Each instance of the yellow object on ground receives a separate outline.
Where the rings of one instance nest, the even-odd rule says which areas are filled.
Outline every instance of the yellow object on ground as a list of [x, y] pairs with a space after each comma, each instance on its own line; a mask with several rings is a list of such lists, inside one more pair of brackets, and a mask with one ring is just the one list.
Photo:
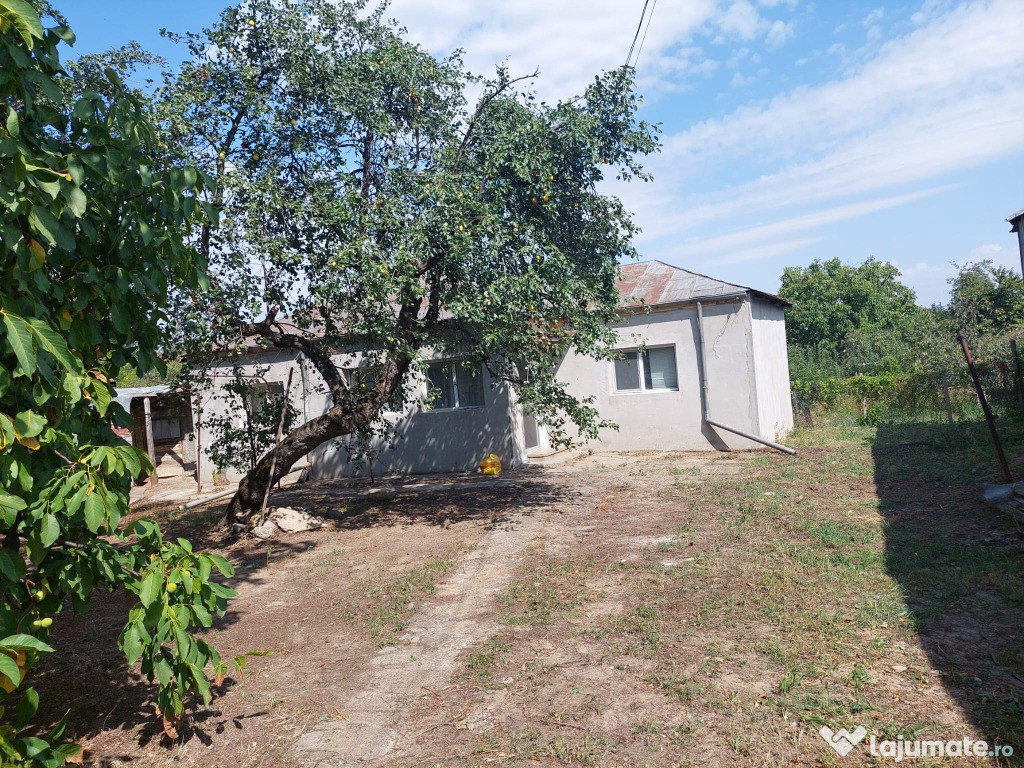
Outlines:
[[495, 453], [490, 453], [487, 457], [482, 460], [479, 466], [481, 473], [485, 475], [500, 475], [502, 470], [502, 466], [500, 458]]

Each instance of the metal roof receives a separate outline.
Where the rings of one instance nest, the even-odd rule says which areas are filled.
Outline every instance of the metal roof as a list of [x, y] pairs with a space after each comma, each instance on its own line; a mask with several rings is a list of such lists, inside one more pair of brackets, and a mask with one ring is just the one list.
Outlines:
[[156, 385], [152, 386], [127, 388], [116, 388], [113, 400], [122, 406], [125, 410], [130, 412], [131, 401], [138, 397], [154, 396], [167, 393], [171, 391], [170, 385]]
[[1006, 219], [1006, 221], [1012, 225], [1011, 232], [1017, 232], [1021, 225], [1024, 218], [1024, 209], [1021, 209]]
[[785, 307], [792, 306], [776, 295], [739, 285], [730, 283], [655, 260], [629, 264], [621, 266], [617, 286], [624, 307], [652, 306], [693, 302], [700, 300], [708, 300], [745, 293], [751, 294]]

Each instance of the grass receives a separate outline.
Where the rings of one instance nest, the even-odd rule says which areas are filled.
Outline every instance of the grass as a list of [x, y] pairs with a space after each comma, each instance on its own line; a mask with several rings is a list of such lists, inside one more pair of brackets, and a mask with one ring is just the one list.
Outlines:
[[534, 626], [546, 626], [570, 613], [582, 604], [586, 593], [584, 582], [591, 569], [591, 562], [569, 559], [550, 559], [528, 578], [514, 580], [499, 596], [499, 602], [503, 609], [502, 619], [510, 625], [524, 624]]
[[[1024, 644], [1024, 547], [1012, 523], [980, 502], [976, 483], [999, 476], [984, 427], [974, 424], [900, 423], [868, 427], [838, 416], [792, 436], [796, 458], [764, 453], [723, 456], [744, 466], [741, 474], [728, 473], [654, 457], [629, 474], [643, 482], [606, 478], [600, 505], [579, 521], [594, 532], [574, 541], [572, 558], [532, 557], [499, 598], [499, 617], [509, 628], [468, 656], [469, 673], [489, 696], [497, 669], [515, 681], [502, 687], [502, 724], [483, 743], [489, 762], [513, 767], [531, 759], [569, 765], [812, 764], [858, 766], [873, 764], [863, 748], [840, 760], [817, 735], [819, 727], [865, 727], [878, 738], [980, 738], [1024, 749]], [[1007, 429], [1009, 455], [1024, 456], [1024, 431]], [[652, 542], [638, 553], [620, 543], [640, 538]], [[615, 527], [626, 513], [631, 525]]]
[[501, 659], [511, 648], [510, 644], [502, 635], [496, 635], [491, 638], [480, 648], [470, 654], [467, 660], [467, 665], [479, 684], [486, 687], [493, 687], [493, 681], [494, 671]]
[[417, 600], [434, 593], [438, 579], [450, 571], [454, 564], [453, 560], [440, 557], [430, 557], [421, 565], [371, 591], [370, 595], [371, 603], [363, 611], [363, 620], [371, 635], [381, 647], [396, 644], [401, 633], [408, 625], [408, 620], [417, 606]]

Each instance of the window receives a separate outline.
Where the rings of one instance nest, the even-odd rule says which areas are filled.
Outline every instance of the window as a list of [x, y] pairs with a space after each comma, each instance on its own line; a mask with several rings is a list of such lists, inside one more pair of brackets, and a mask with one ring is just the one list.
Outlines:
[[428, 407], [435, 410], [479, 407], [484, 405], [483, 377], [480, 368], [464, 362], [447, 361], [428, 364], [427, 372], [428, 396]]
[[678, 390], [678, 384], [674, 346], [646, 348], [642, 353], [638, 350], [623, 351], [621, 358], [614, 360], [615, 392], [631, 392], [661, 390]]
[[249, 384], [246, 396], [249, 413], [256, 414], [269, 407], [277, 408], [277, 403], [283, 398], [284, 392], [283, 382], [269, 382], [257, 381]]

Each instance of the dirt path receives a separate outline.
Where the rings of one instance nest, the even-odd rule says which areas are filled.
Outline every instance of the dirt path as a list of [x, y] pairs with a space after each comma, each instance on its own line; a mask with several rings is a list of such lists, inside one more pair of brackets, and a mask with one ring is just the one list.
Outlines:
[[[230, 544], [198, 529], [188, 532], [201, 546], [224, 552], [239, 565], [239, 597], [209, 638], [228, 655], [256, 648], [272, 650], [193, 716], [194, 732], [175, 744], [161, 743], [148, 687], [114, 650], [126, 605], [108, 600], [84, 617], [60, 622], [57, 644], [77, 649], [72, 666], [41, 669], [39, 688], [54, 720], [71, 708], [72, 737], [87, 745], [87, 766], [139, 768], [441, 768], [602, 766], [620, 768], [680, 768], [684, 766], [877, 765], [863, 744], [839, 762], [818, 729], [862, 726], [879, 739], [911, 734], [930, 739], [984, 738], [1024, 750], [1019, 701], [1024, 700], [1024, 662], [1019, 639], [1024, 612], [1024, 565], [1019, 532], [976, 500], [977, 462], [958, 433], [925, 425], [873, 430], [837, 424], [798, 436], [799, 454], [592, 455], [519, 477], [506, 486], [353, 503], [328, 486], [303, 488], [298, 502], [337, 514], [322, 530], [267, 543]], [[192, 516], [165, 520], [176, 531], [202, 521]], [[1010, 761], [951, 761], [950, 765], [1011, 765]]]
[[539, 514], [501, 525], [489, 531], [449, 578], [439, 585], [436, 596], [414, 616], [399, 645], [383, 648], [370, 663], [370, 673], [366, 685], [340, 708], [344, 719], [331, 721], [307, 732], [299, 739], [296, 748], [304, 765], [319, 768], [329, 766], [362, 766], [384, 757], [401, 745], [401, 726], [412, 699], [422, 691], [444, 686], [456, 669], [466, 649], [483, 642], [497, 629], [494, 598], [508, 584], [523, 552], [544, 528], [545, 515]]

